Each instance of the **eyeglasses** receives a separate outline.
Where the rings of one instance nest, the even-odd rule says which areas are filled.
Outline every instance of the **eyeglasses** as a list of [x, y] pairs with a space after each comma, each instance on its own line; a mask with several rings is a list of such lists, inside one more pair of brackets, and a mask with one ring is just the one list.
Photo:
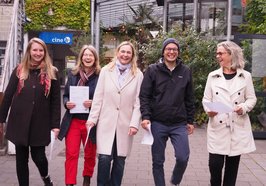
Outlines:
[[217, 52], [216, 55], [223, 56], [221, 55], [228, 53], [226, 52]]
[[179, 50], [176, 48], [166, 48], [164, 49], [168, 52], [174, 51], [172, 52], [177, 52]]

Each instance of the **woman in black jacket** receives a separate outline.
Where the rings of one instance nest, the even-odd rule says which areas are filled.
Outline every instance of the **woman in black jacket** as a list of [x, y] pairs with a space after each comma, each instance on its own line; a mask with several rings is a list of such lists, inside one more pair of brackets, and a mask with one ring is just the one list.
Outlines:
[[29, 148], [30, 148], [32, 159], [36, 165], [45, 184], [45, 186], [53, 186], [48, 171], [48, 162], [45, 153], [45, 146], [49, 145], [50, 141], [50, 130], [54, 131], [56, 138], [59, 132], [61, 107], [60, 102], [60, 84], [57, 78], [57, 70], [53, 65], [48, 53], [47, 47], [41, 39], [33, 38], [29, 42], [24, 56], [21, 63], [16, 67], [12, 74], [4, 95], [3, 101], [0, 110], [0, 123], [5, 123], [10, 107], [10, 111], [7, 125], [6, 138], [15, 144], [16, 154], [16, 165], [18, 181], [20, 186], [29, 186], [29, 170], [28, 166]]
[[67, 186], [75, 185], [77, 181], [76, 181], [78, 162], [81, 141], [85, 145], [84, 150], [84, 161], [83, 178], [84, 176], [83, 186], [90, 186], [90, 178], [92, 177], [96, 160], [96, 127], [93, 127], [90, 132], [87, 144], [85, 144], [87, 133], [86, 125], [85, 124], [88, 117], [89, 113], [76, 113], [70, 114], [71, 110], [77, 105], [70, 98], [70, 86], [89, 86], [89, 96], [83, 103], [84, 107], [90, 110], [94, 93], [95, 88], [98, 80], [98, 76], [100, 71], [99, 58], [97, 53], [94, 47], [90, 45], [84, 45], [80, 51], [78, 59], [77, 64], [72, 70], [69, 74], [67, 83], [65, 87], [65, 91], [63, 97], [63, 102], [66, 109], [67, 109], [62, 121], [60, 133], [58, 138], [61, 140], [65, 137], [66, 152], [65, 171], [65, 182]]

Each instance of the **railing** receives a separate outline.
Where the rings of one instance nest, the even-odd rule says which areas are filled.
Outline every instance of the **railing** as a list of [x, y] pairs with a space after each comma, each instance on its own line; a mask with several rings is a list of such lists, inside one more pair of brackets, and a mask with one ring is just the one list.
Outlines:
[[6, 47], [5, 52], [4, 61], [2, 65], [2, 70], [0, 82], [0, 93], [3, 93], [8, 83], [9, 79], [10, 76], [13, 70], [18, 63], [20, 59], [20, 50], [19, 52], [20, 45], [19, 47], [18, 31], [20, 30], [19, 26], [21, 25], [21, 12], [18, 10], [21, 10], [19, 0], [14, 0], [13, 8], [12, 13], [11, 25]]
[[[6, 46], [4, 47], [1, 46], [0, 54], [0, 63], [1, 61], [0, 68], [0, 104], [1, 104], [5, 88], [6, 88], [10, 77], [12, 72], [15, 67], [19, 62], [21, 57], [23, 36], [22, 27], [22, 20], [24, 13], [24, 1], [22, 0], [7, 0], [3, 1], [1, 0], [0, 6], [4, 3], [13, 5], [12, 12], [11, 24], [9, 34], [7, 38]], [[0, 135], [0, 155], [2, 155], [6, 153], [6, 149], [7, 142], [4, 136], [5, 135]], [[9, 151], [11, 149], [13, 154], [15, 150], [12, 150], [13, 148], [8, 147]], [[5, 125], [0, 125], [1, 128], [5, 127]]]

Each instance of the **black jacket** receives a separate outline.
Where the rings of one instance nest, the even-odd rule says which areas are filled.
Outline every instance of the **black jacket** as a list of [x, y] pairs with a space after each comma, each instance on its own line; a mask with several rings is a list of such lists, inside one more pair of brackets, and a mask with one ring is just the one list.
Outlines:
[[51, 86], [49, 95], [47, 98], [44, 94], [44, 85], [40, 85], [40, 75], [39, 77], [40, 70], [30, 70], [28, 79], [24, 81], [24, 87], [22, 88], [20, 93], [17, 93], [18, 82], [19, 80], [16, 75], [17, 67], [13, 72], [11, 76], [7, 87], [5, 93], [1, 107], [0, 112], [0, 123], [5, 122], [7, 117], [8, 111], [10, 107], [10, 111], [7, 125], [6, 138], [12, 142], [16, 145], [33, 146], [44, 146], [49, 145], [50, 141], [50, 133], [51, 129], [60, 127], [61, 110], [60, 95], [60, 85], [59, 80], [51, 80]]
[[161, 60], [157, 63], [149, 66], [145, 73], [141, 88], [140, 95], [140, 100], [142, 119], [147, 119], [153, 121], [158, 121], [166, 125], [177, 125], [181, 123], [186, 123], [193, 124], [195, 108], [194, 104], [194, 100], [192, 80], [192, 75], [190, 70], [187, 66], [182, 63], [181, 59], [178, 59], [176, 68], [171, 72], [167, 67]]
[[[70, 72], [69, 72], [67, 84], [66, 83], [65, 88], [63, 96], [63, 103], [65, 107], [67, 110], [66, 111], [63, 118], [61, 123], [60, 132], [58, 136], [58, 139], [61, 140], [65, 137], [68, 131], [72, 118], [75, 118], [83, 120], [87, 120], [89, 114], [71, 114], [67, 108], [66, 107], [66, 104], [69, 100], [69, 96], [70, 86], [77, 86], [77, 84], [80, 78], [80, 74], [74, 75]], [[89, 99], [93, 99], [95, 89], [97, 84], [98, 78], [99, 76], [95, 74], [93, 74], [89, 79], [87, 83], [86, 84], [89, 88]], [[93, 143], [96, 143], [96, 127], [93, 127], [90, 132], [89, 138], [91, 139]]]

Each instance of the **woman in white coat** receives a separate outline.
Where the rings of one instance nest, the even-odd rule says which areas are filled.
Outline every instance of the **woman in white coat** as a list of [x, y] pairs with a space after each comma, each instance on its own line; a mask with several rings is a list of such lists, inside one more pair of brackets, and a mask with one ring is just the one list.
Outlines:
[[[244, 61], [242, 49], [236, 44], [230, 41], [225, 41], [218, 44], [217, 47], [216, 57], [221, 68], [210, 73], [208, 77], [204, 93], [203, 102], [220, 102], [232, 108], [234, 111], [227, 113], [218, 113], [212, 110], [209, 110], [205, 105], [204, 108], [209, 117], [207, 133], [207, 145], [209, 153], [209, 169], [211, 177], [210, 180], [211, 186], [235, 186], [236, 181], [241, 153], [242, 154], [251, 152], [256, 150], [252, 132], [251, 125], [248, 113], [252, 110], [256, 103], [256, 98], [253, 84], [251, 74], [244, 70]], [[223, 181], [222, 180], [222, 170], [225, 166]]]
[[[143, 77], [142, 72], [137, 67], [137, 62], [136, 52], [132, 43], [125, 41], [118, 46], [116, 50], [116, 54], [112, 62], [102, 68], [96, 88], [90, 114], [87, 123], [87, 127], [88, 129], [96, 125], [97, 129], [96, 138], [97, 143], [98, 163], [97, 186], [103, 186], [108, 185], [117, 186], [121, 185], [126, 157], [128, 156], [131, 150], [133, 140], [133, 136], [137, 133], [141, 118], [139, 98], [139, 92]], [[113, 160], [112, 166], [110, 165]]]

